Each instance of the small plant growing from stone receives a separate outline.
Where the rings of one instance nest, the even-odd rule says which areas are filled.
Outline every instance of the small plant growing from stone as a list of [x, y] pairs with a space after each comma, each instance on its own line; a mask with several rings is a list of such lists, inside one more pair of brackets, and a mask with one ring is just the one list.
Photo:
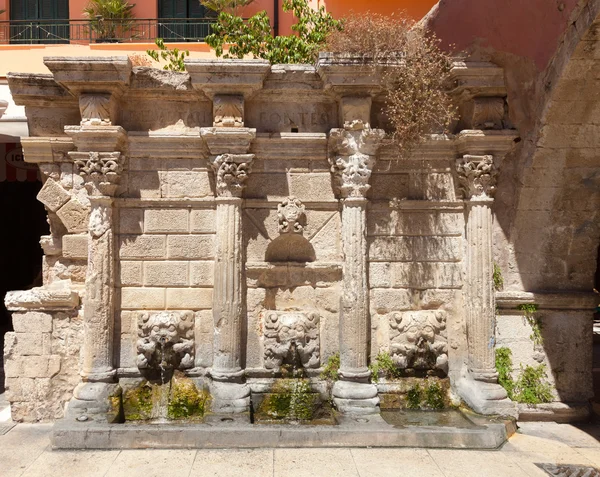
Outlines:
[[389, 353], [390, 352], [380, 352], [375, 359], [373, 363], [370, 364], [369, 368], [371, 371], [371, 377], [373, 382], [377, 383], [380, 377], [382, 376], [388, 379], [396, 379], [401, 377], [401, 371], [393, 360]]
[[505, 347], [495, 349], [495, 364], [498, 375], [498, 382], [507, 392], [509, 398], [513, 400], [514, 382], [511, 375], [512, 369], [512, 353], [510, 349]]
[[499, 291], [503, 290], [504, 282], [501, 269], [499, 265], [498, 264], [494, 262], [493, 275], [494, 290]]
[[179, 50], [178, 48], [170, 49], [166, 46], [162, 38], [157, 38], [155, 41], [156, 46], [159, 48], [160, 52], [156, 50], [147, 50], [146, 52], [154, 61], [159, 62], [161, 58], [167, 62], [163, 67], [163, 69], [172, 71], [181, 72], [185, 72], [185, 65], [184, 63], [185, 57], [189, 56], [189, 50]]
[[320, 375], [320, 379], [326, 380], [332, 382], [339, 380], [339, 374], [338, 374], [340, 367], [340, 357], [339, 353], [335, 353], [328, 358], [323, 370]]
[[434, 410], [439, 410], [444, 409], [446, 401], [443, 388], [439, 383], [435, 382], [431, 382], [426, 384], [425, 391], [425, 403], [427, 408]]
[[535, 346], [543, 346], [542, 325], [540, 318], [535, 315], [538, 311], [538, 305], [533, 303], [528, 304], [522, 304], [517, 306], [517, 309], [523, 312], [525, 319], [530, 326], [532, 331], [530, 338], [533, 342]]
[[417, 384], [408, 390], [406, 397], [406, 408], [413, 410], [419, 410], [421, 407], [421, 403], [423, 399], [423, 390], [420, 385], [421, 384]]
[[172, 395], [168, 405], [168, 417], [172, 419], [198, 418], [204, 416], [206, 405], [209, 399], [208, 393], [204, 391], [199, 391], [192, 382], [173, 382], [171, 393]]

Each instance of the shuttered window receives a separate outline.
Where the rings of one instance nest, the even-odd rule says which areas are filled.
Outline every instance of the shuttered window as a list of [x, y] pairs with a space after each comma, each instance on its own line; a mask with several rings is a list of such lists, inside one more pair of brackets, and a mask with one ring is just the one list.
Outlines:
[[203, 19], [207, 16], [206, 8], [202, 6], [198, 0], [159, 0], [159, 16], [161, 20], [161, 26], [159, 29], [159, 35], [166, 41], [197, 41], [203, 39], [209, 32], [209, 26], [208, 22], [194, 19]]
[[69, 0], [10, 0], [10, 19], [15, 22], [11, 24], [11, 42], [16, 43], [68, 43], [69, 31], [68, 21], [69, 15]]

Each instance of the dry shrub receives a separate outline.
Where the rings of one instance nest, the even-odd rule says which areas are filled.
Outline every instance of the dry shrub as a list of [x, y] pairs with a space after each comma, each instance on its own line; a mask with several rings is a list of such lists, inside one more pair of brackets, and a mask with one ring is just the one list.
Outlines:
[[451, 123], [457, 118], [457, 112], [452, 100], [447, 91], [448, 80], [452, 62], [451, 56], [440, 49], [440, 42], [434, 35], [401, 14], [391, 16], [369, 13], [361, 15], [353, 15], [344, 20], [344, 30], [330, 35], [324, 51], [362, 55], [364, 64], [373, 65], [374, 72], [381, 71], [383, 91], [386, 106], [384, 112], [388, 119], [393, 140], [399, 145], [398, 151], [401, 156], [406, 156], [430, 134], [446, 132]]
[[132, 54], [128, 55], [133, 67], [139, 66], [140, 67], [152, 67], [153, 65], [152, 61], [145, 55], [137, 53]]

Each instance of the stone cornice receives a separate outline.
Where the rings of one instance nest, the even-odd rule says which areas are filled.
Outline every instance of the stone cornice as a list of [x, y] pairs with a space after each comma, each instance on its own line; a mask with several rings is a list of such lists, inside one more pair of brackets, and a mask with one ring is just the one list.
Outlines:
[[71, 288], [71, 284], [70, 280], [62, 280], [43, 287], [37, 287], [30, 290], [22, 291], [12, 291], [7, 293], [4, 300], [6, 307], [9, 311], [48, 310], [69, 310], [77, 308], [79, 304], [79, 294]]
[[195, 128], [183, 133], [179, 131], [171, 133], [167, 132], [136, 132], [128, 134], [129, 157], [148, 157], [196, 159], [199, 157], [208, 157], [208, 152], [205, 144], [199, 133], [199, 129]]
[[30, 163], [49, 163], [70, 162], [67, 152], [74, 150], [73, 139], [66, 137], [22, 137], [21, 142], [24, 153], [24, 161]]
[[209, 128], [200, 128], [200, 134], [207, 146], [211, 155], [230, 154], [246, 154], [250, 147], [251, 143], [256, 136], [256, 129], [237, 127], [232, 128], [222, 127], [213, 127]]
[[507, 93], [504, 78], [504, 70], [491, 62], [484, 62], [455, 61], [450, 73], [450, 79], [453, 85], [451, 92], [452, 95], [459, 98], [464, 101], [480, 96], [491, 97], [505, 97]]
[[523, 313], [516, 308], [524, 304], [534, 304], [538, 305], [539, 309], [568, 310], [587, 310], [592, 311], [597, 307], [600, 302], [600, 295], [592, 292], [581, 292], [577, 291], [569, 292], [553, 292], [549, 291], [537, 292], [513, 291], [506, 291], [504, 292], [496, 292], [496, 303], [499, 309], [503, 311], [503, 314], [511, 314], [508, 310], [512, 310], [512, 314], [516, 314]]

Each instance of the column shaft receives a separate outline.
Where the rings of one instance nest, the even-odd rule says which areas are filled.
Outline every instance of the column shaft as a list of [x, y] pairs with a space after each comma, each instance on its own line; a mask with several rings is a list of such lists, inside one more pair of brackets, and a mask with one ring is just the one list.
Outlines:
[[114, 264], [112, 214], [112, 199], [107, 197], [90, 197], [91, 207], [88, 236], [88, 265], [86, 279], [86, 294], [84, 302], [84, 339], [82, 351], [82, 375], [84, 380], [93, 382], [111, 381], [115, 374], [113, 362], [114, 301]]
[[214, 356], [213, 369], [219, 373], [238, 372], [241, 368], [241, 343], [243, 300], [242, 294], [243, 290], [242, 283], [243, 266], [241, 245], [242, 239], [241, 198], [217, 198], [217, 221], [215, 275], [213, 301], [214, 331]]

